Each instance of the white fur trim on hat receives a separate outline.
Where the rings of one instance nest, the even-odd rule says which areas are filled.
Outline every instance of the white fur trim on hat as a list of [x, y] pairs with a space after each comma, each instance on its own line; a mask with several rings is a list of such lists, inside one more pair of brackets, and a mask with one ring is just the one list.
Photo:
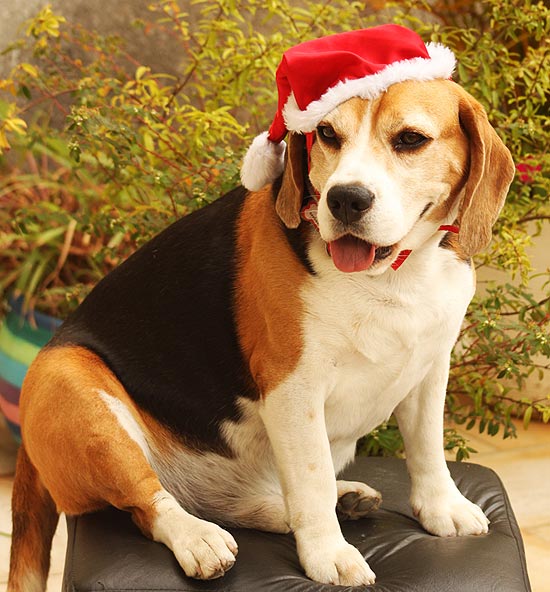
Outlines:
[[244, 187], [252, 191], [256, 191], [275, 180], [284, 171], [284, 155], [286, 147], [286, 143], [282, 141], [278, 143], [273, 142], [268, 139], [268, 132], [263, 132], [254, 139], [247, 152], [244, 158], [241, 170], [241, 181]]
[[399, 61], [388, 65], [378, 72], [359, 79], [344, 80], [329, 89], [317, 100], [310, 103], [305, 110], [301, 111], [292, 92], [283, 110], [284, 121], [288, 130], [300, 132], [312, 132], [326, 115], [340, 104], [353, 97], [359, 97], [365, 99], [374, 99], [388, 89], [391, 85], [408, 80], [427, 81], [437, 79], [447, 79], [451, 77], [455, 67], [456, 59], [452, 51], [444, 45], [432, 43], [428, 43], [426, 47], [431, 58], [415, 58]]

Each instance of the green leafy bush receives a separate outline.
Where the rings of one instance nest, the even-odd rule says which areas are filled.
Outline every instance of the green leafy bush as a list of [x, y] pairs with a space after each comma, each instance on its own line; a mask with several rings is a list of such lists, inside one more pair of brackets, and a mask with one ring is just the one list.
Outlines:
[[[506, 280], [485, 286], [472, 305], [453, 359], [447, 406], [450, 420], [506, 437], [514, 436], [513, 416], [550, 418], [550, 400], [531, 401], [521, 397], [527, 378], [546, 377], [550, 368], [548, 272], [536, 281], [544, 285], [543, 297], [533, 297], [533, 272], [526, 250], [550, 218], [549, 195], [550, 128], [548, 124], [550, 85], [550, 10], [541, 3], [483, 0], [467, 13], [459, 0], [415, 0], [383, 5], [340, 0], [304, 1], [298, 6], [288, 0], [201, 0], [185, 6], [194, 13], [192, 19], [177, 0], [156, 0], [151, 6], [151, 22], [134, 22], [145, 38], [153, 28], [174, 39], [182, 63], [177, 76], [152, 71], [128, 54], [121, 39], [101, 36], [66, 22], [47, 6], [28, 25], [25, 38], [5, 51], [20, 50], [28, 54], [0, 84], [0, 150], [12, 147], [0, 161], [0, 299], [9, 289], [24, 294], [27, 305], [64, 317], [104, 275], [142, 243], [177, 218], [213, 200], [238, 183], [239, 161], [252, 136], [268, 126], [276, 107], [275, 69], [285, 48], [310, 38], [393, 20], [414, 28], [427, 40], [441, 41], [455, 50], [458, 60], [457, 80], [484, 104], [495, 127], [514, 155], [519, 171], [489, 250], [477, 259], [477, 267], [505, 270]], [[399, 454], [403, 446], [393, 419], [360, 444], [364, 450], [378, 454]], [[446, 433], [446, 446], [466, 459], [472, 448], [450, 427]]]
[[[136, 22], [147, 40], [147, 31], [157, 27], [180, 48], [181, 74], [176, 77], [151, 71], [125, 52], [121, 39], [106, 38], [68, 23], [46, 6], [27, 26], [27, 37], [6, 50], [23, 50], [32, 58], [16, 66], [8, 79], [0, 81], [0, 149], [12, 145], [11, 153], [4, 158], [0, 192], [0, 295], [11, 289], [24, 294], [27, 305], [64, 317], [104, 274], [146, 240], [180, 216], [211, 201], [238, 183], [239, 158], [249, 139], [264, 124], [274, 104], [274, 70], [286, 46], [314, 35], [323, 35], [345, 27], [358, 18], [358, 5], [342, 1], [306, 2], [302, 8], [290, 7], [289, 2], [232, 1], [228, 0], [195, 2], [200, 14], [191, 28], [188, 16], [175, 0], [157, 0], [151, 7], [153, 22]], [[255, 26], [269, 23], [262, 34]], [[19, 98], [17, 108], [12, 96]]]

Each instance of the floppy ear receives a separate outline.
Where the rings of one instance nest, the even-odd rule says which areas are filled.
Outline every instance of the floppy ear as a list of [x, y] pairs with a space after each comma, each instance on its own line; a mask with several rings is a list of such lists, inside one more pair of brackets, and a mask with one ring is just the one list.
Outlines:
[[459, 207], [458, 220], [460, 226], [459, 243], [467, 255], [471, 256], [483, 250], [491, 241], [492, 227], [504, 203], [510, 185], [515, 173], [515, 167], [510, 153], [488, 121], [485, 111], [481, 105], [467, 93], [461, 90], [459, 109], [460, 123], [469, 139], [470, 151], [470, 160], [469, 173], [465, 185], [463, 199]]
[[285, 225], [289, 228], [297, 228], [301, 221], [300, 214], [304, 193], [305, 181], [304, 176], [307, 166], [307, 162], [305, 154], [305, 137], [301, 134], [297, 134], [291, 132], [287, 141], [287, 147], [285, 157], [285, 163], [281, 186], [278, 193], [275, 206], [277, 213]]

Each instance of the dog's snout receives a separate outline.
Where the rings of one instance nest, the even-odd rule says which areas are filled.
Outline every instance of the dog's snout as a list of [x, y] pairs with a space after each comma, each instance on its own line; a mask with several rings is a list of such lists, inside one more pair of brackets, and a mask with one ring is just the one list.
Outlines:
[[349, 224], [358, 221], [371, 206], [374, 200], [374, 194], [370, 190], [363, 186], [357, 185], [336, 185], [329, 190], [327, 194], [327, 200], [328, 206], [333, 216], [345, 224]]

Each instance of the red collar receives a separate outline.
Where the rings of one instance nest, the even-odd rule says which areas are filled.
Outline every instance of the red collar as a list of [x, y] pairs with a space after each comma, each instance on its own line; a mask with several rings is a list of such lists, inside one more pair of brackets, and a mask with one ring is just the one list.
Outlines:
[[[318, 195], [308, 197], [310, 198], [303, 204], [301, 211], [301, 219], [310, 223], [319, 231], [319, 227], [317, 217]], [[402, 250], [391, 266], [393, 270], [397, 270], [402, 265], [412, 252], [412, 250]], [[450, 232], [458, 234], [459, 230], [459, 227], [455, 225], [442, 225], [437, 229], [440, 231]], [[330, 255], [329, 245], [327, 243], [327, 251]]]
[[[412, 250], [402, 250], [391, 266], [393, 270], [397, 270], [404, 262], [408, 257], [411, 254]], [[438, 229], [438, 231], [444, 231], [453, 233], [458, 234], [459, 230], [459, 227], [455, 225], [441, 225]]]

